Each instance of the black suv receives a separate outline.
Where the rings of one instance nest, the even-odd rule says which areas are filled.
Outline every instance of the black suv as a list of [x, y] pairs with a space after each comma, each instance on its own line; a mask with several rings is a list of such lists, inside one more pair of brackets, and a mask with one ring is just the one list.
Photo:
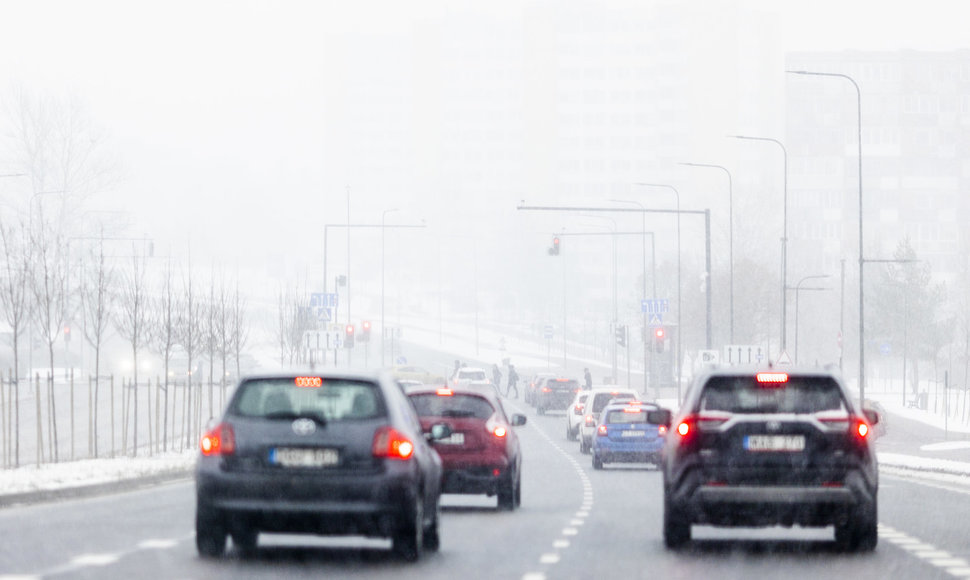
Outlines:
[[[196, 471], [196, 546], [201, 556], [214, 557], [224, 553], [228, 534], [242, 555], [255, 554], [259, 532], [281, 532], [326, 535], [359, 535], [392, 538], [392, 549], [408, 561], [416, 560], [423, 549], [439, 549], [439, 504], [443, 463], [427, 440], [415, 410], [391, 376], [329, 371], [322, 373], [265, 375], [245, 378], [239, 384], [220, 420], [203, 435]], [[439, 439], [451, 435], [447, 424], [430, 425], [428, 438]]]
[[859, 412], [837, 375], [820, 370], [726, 368], [711, 371], [696, 377], [666, 439], [663, 461], [664, 495], [664, 537], [667, 547], [678, 548], [691, 540], [691, 524], [760, 527], [776, 525], [822, 527], [834, 524], [836, 541], [845, 549], [867, 551], [875, 548], [877, 541], [877, 464], [871, 444], [873, 426], [880, 420], [876, 411]]

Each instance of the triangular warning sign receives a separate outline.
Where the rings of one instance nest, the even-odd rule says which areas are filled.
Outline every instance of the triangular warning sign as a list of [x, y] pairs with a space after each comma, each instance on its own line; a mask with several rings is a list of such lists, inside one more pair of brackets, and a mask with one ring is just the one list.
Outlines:
[[777, 360], [776, 359], [776, 364], [783, 365], [792, 365], [793, 362], [787, 351], [782, 351]]
[[662, 315], [659, 313], [654, 313], [650, 315], [648, 324], [652, 326], [657, 326], [662, 324]]

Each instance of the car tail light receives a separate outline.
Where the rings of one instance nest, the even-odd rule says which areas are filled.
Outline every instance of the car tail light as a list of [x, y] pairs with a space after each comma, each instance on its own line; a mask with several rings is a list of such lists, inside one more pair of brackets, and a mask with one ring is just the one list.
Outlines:
[[447, 388], [440, 388], [436, 390], [436, 394], [439, 396], [453, 396], [453, 393], [454, 394], [452, 390]]
[[584, 419], [584, 421], [585, 425], [590, 427], [595, 425], [595, 421], [592, 415], [591, 414], [587, 414]]
[[667, 432], [667, 427], [664, 425], [659, 425], [658, 428], [658, 435], [663, 436], [665, 436]]
[[392, 427], [388, 426], [383, 426], [375, 432], [372, 449], [373, 457], [384, 457], [394, 459], [408, 459], [412, 456], [414, 449], [414, 445], [408, 438]]
[[781, 372], [762, 372], [756, 374], [756, 379], [760, 385], [769, 387], [773, 386], [777, 386], [784, 383], [787, 383], [789, 374]]
[[543, 388], [542, 386], [541, 392], [546, 393], [551, 392], [552, 389], [544, 386]]
[[232, 455], [235, 450], [235, 442], [233, 429], [229, 423], [221, 423], [204, 434], [200, 441], [200, 446], [202, 454], [206, 456]]
[[868, 424], [864, 421], [860, 420], [856, 422], [854, 431], [859, 437], [864, 439], [868, 436], [869, 432], [869, 428]]
[[685, 420], [678, 424], [676, 431], [681, 437], [685, 437], [689, 435], [693, 429], [689, 420]]
[[605, 425], [600, 425], [597, 429], [597, 431], [598, 435], [602, 436], [606, 436], [607, 434], [607, 426]]
[[486, 422], [486, 428], [490, 434], [499, 439], [504, 439], [508, 433], [508, 429], [505, 424], [497, 422], [494, 416]]

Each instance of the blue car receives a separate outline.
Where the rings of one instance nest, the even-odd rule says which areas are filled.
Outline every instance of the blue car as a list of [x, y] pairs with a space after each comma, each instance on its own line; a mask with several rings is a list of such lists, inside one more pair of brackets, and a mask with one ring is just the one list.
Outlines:
[[591, 448], [593, 469], [602, 469], [605, 463], [620, 462], [628, 463], [645, 462], [659, 465], [667, 429], [664, 419], [666, 415], [656, 404], [637, 401], [618, 403], [611, 403], [602, 410]]

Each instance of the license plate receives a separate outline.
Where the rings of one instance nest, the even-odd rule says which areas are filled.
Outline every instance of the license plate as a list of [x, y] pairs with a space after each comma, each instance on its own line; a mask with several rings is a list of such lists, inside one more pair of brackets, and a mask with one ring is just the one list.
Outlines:
[[645, 436], [646, 432], [642, 430], [625, 430], [621, 432], [621, 437], [641, 437]]
[[276, 448], [271, 450], [270, 455], [270, 463], [284, 467], [325, 467], [337, 465], [339, 461], [339, 452], [335, 449]]
[[805, 447], [805, 439], [804, 435], [750, 435], [744, 437], [744, 448], [749, 451], [755, 452], [770, 451], [793, 452], [803, 451]]
[[436, 441], [439, 443], [449, 445], [460, 445], [464, 444], [464, 433], [458, 432], [454, 432], [449, 437], [442, 439]]

